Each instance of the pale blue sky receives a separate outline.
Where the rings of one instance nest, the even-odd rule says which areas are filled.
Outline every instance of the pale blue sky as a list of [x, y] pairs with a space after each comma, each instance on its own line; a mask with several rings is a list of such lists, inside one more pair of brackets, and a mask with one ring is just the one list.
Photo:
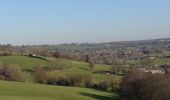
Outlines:
[[0, 44], [8, 43], [21, 45], [22, 44], [53, 44], [77, 42], [109, 42], [113, 41], [136, 40], [158, 38], [170, 37], [170, 0], [0, 0]]

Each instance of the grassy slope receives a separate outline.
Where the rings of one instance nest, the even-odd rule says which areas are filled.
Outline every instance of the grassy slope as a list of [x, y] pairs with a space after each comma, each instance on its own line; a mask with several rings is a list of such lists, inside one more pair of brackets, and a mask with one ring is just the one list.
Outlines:
[[99, 91], [93, 90], [94, 89], [78, 88], [68, 87], [56, 86], [52, 86], [37, 84], [26, 83], [14, 82], [0, 81], [0, 96], [1, 100], [80, 100], [81, 97], [81, 100], [116, 100], [117, 96], [116, 94]]
[[[0, 56], [0, 62], [4, 64], [16, 64], [20, 65], [22, 69], [30, 69], [35, 66], [40, 64], [41, 65], [45, 66], [49, 64], [46, 63], [48, 63], [47, 61], [35, 58], [28, 57], [24, 56]], [[87, 69], [88, 68], [88, 64], [84, 62], [76, 61], [67, 60], [63, 59], [48, 58], [46, 59], [53, 60], [57, 60], [64, 63], [64, 64], [71, 65], [73, 66], [71, 70], [79, 71], [83, 71]], [[110, 66], [104, 65], [96, 65], [94, 70], [108, 70]]]
[[[48, 58], [46, 59], [53, 60], [57, 60], [61, 62], [62, 62], [67, 65], [72, 66], [71, 68], [60, 71], [58, 71], [62, 74], [75, 73], [75, 72], [82, 73], [88, 73], [93, 75], [94, 79], [99, 80], [106, 80], [114, 76], [111, 75], [97, 74], [92, 73], [98, 70], [109, 70], [110, 68], [110, 66], [106, 65], [95, 65], [95, 68], [93, 69], [89, 69], [88, 64], [84, 62], [74, 61], [62, 59]], [[4, 64], [15, 64], [20, 65], [23, 70], [27, 69], [31, 69], [36, 66], [39, 65], [48, 66], [48, 62], [47, 61], [35, 58], [28, 57], [24, 56], [1, 56], [0, 58], [0, 62]]]
[[0, 58], [0, 62], [4, 64], [15, 64], [20, 65], [22, 69], [32, 69], [32, 67], [33, 67], [40, 64], [43, 65], [47, 65], [47, 61], [35, 58], [28, 57], [24, 56], [1, 56]]
[[170, 64], [170, 58], [164, 58], [160, 59], [157, 59], [153, 62], [156, 64]]
[[[29, 74], [24, 75], [24, 79], [29, 82], [24, 83], [14, 82], [0, 81], [0, 99], [3, 100], [80, 100], [81, 97], [81, 100], [114, 100], [115, 97], [118, 97], [115, 94], [111, 93], [103, 92], [91, 89], [70, 87], [52, 86], [38, 84], [34, 84], [30, 83], [32, 81], [31, 73], [27, 73]], [[73, 66], [71, 68], [60, 71], [61, 74], [76, 73], [74, 72], [83, 73], [87, 73], [92, 74], [95, 79], [98, 80], [104, 80], [114, 76], [109, 75], [95, 74], [92, 72], [99, 70], [109, 70], [110, 66], [104, 65], [96, 65], [94, 69], [90, 69], [88, 68], [88, 64], [83, 62], [74, 61], [62, 59], [47, 58], [51, 60], [57, 60], [62, 62], [65, 64]], [[15, 64], [20, 65], [20, 66], [23, 70], [28, 69], [32, 69], [34, 66], [39, 65], [47, 66], [48, 64], [48, 62], [44, 60], [33, 58], [22, 56], [6, 56], [2, 57], [1, 55], [0, 59], [0, 63], [7, 64]]]

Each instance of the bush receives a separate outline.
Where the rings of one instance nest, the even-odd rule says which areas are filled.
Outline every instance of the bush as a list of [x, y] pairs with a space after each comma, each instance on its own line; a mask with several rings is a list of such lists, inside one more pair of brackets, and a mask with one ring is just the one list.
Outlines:
[[91, 87], [90, 84], [91, 86], [92, 76], [88, 74], [86, 74], [75, 73], [73, 74], [69, 74], [68, 73], [67, 78], [69, 82], [69, 85], [73, 86], [84, 87]]
[[110, 83], [109, 81], [103, 81], [99, 82], [99, 84], [98, 89], [106, 91], [110, 89], [111, 88]]
[[122, 77], [115, 77], [117, 78], [113, 78], [110, 80], [111, 90], [112, 91], [118, 92], [120, 89], [120, 85], [122, 81]]
[[93, 78], [91, 74], [84, 74], [84, 80], [83, 78], [84, 87], [91, 88], [93, 84]]
[[60, 61], [56, 61], [50, 60], [52, 61], [48, 61], [49, 64], [50, 65], [45, 68], [52, 71], [53, 70], [61, 70], [70, 68], [71, 67], [65, 64]]
[[34, 70], [35, 81], [42, 84], [46, 84], [47, 78], [47, 73], [45, 69], [43, 67], [39, 66], [37, 67], [35, 67]]
[[5, 76], [1, 75], [0, 76], [0, 80], [5, 80]]
[[110, 91], [119, 92], [120, 88], [120, 86], [122, 79], [121, 77], [113, 77], [115, 78], [111, 78], [111, 79], [98, 82], [92, 82], [92, 88], [100, 90], [107, 91], [112, 92]]
[[96, 82], [93, 81], [93, 78], [91, 74], [74, 73], [69, 74], [65, 75], [63, 75], [59, 73], [56, 71], [50, 71], [46, 70], [42, 67], [38, 67], [36, 68], [35, 69], [35, 81], [39, 83], [45, 84], [56, 85], [65, 86], [82, 87], [97, 89], [107, 91], [119, 91], [121, 80], [121, 78], [116, 77], [112, 79], [106, 81]]
[[130, 74], [125, 77], [123, 82], [122, 85], [122, 90], [121, 88], [122, 95], [124, 98], [124, 100], [170, 100], [170, 77], [169, 75], [151, 74], [139, 72], [131, 72]]
[[47, 84], [54, 85], [67, 86], [69, 85], [69, 83], [65, 76], [62, 75], [57, 73], [58, 72], [48, 72], [47, 75]]
[[63, 75], [55, 71], [50, 71], [46, 70], [42, 67], [36, 67], [35, 70], [35, 81], [39, 83], [46, 84], [54, 85], [69, 86], [85, 87], [91, 87], [92, 76], [88, 74], [81, 74], [77, 73], [71, 74]]
[[0, 56], [11, 56], [13, 54], [9, 52], [2, 52], [1, 51]]
[[113, 65], [110, 69], [110, 73], [111, 72], [114, 74], [127, 74], [125, 73], [129, 72], [130, 69], [123, 66], [118, 66], [114, 65], [116, 66]]
[[10, 66], [1, 64], [0, 67], [0, 78], [1, 80], [14, 81], [22, 81], [22, 76], [20, 67], [17, 65], [8, 65]]

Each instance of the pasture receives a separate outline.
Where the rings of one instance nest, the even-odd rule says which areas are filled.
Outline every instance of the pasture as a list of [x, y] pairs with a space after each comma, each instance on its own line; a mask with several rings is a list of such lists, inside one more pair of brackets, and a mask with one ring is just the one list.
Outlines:
[[40, 84], [24, 83], [20, 82], [16, 82], [0, 81], [0, 96], [1, 100], [80, 100], [81, 97], [81, 100], [117, 100], [118, 98], [117, 94], [100, 91], [98, 91], [93, 89], [81, 88], [72, 87], [54, 86], [44, 85]]

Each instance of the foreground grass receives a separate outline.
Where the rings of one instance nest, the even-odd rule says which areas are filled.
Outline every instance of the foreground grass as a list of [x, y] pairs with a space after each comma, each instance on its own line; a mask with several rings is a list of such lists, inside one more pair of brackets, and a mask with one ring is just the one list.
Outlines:
[[14, 82], [0, 81], [0, 100], [118, 100], [118, 96], [117, 95], [113, 93], [109, 93], [101, 91], [99, 91], [91, 89], [81, 88], [69, 87], [55, 86], [51, 86], [38, 84], [26, 83]]

